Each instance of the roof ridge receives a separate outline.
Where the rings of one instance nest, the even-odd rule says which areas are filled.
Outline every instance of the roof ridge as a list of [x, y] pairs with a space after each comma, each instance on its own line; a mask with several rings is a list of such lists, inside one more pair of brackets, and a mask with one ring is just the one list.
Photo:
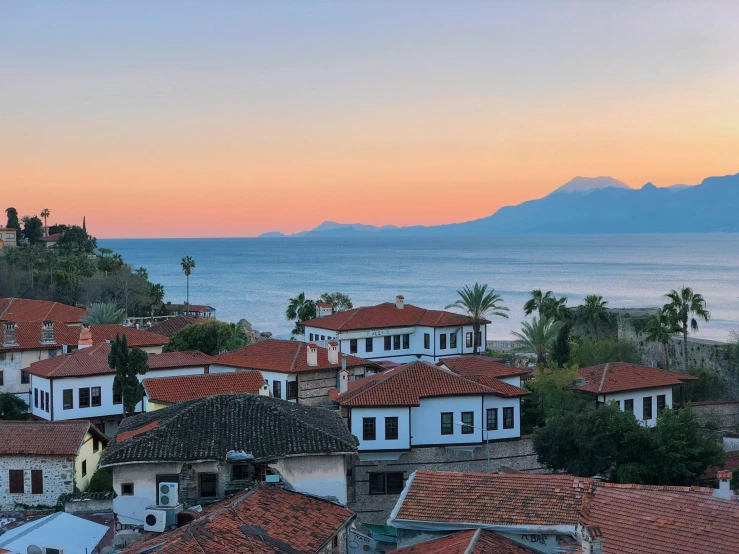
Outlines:
[[[347, 391], [342, 399], [353, 399], [361, 393], [367, 392], [376, 386], [402, 373], [406, 370], [413, 364], [420, 362], [422, 360], [414, 360], [416, 361], [409, 362], [403, 365], [390, 369], [383, 373], [389, 373], [383, 378], [374, 378], [370, 381], [352, 391]], [[391, 375], [390, 373], [395, 372]]]
[[360, 306], [347, 318], [338, 327], [338, 329], [342, 329], [344, 326], [346, 324], [361, 311], [364, 307]]
[[45, 319], [48, 318], [49, 315], [56, 305], [57, 303], [55, 302], [54, 301], [46, 314]]
[[10, 300], [5, 308], [0, 314], [0, 318], [9, 310], [11, 306], [15, 299], [15, 297], [10, 297]]
[[469, 544], [465, 550], [463, 554], [473, 554], [478, 541], [481, 535], [482, 528], [477, 528], [474, 532]]
[[291, 363], [290, 370], [294, 370], [301, 350], [304, 343], [301, 341], [296, 341], [298, 344], [295, 354]]
[[606, 363], [605, 366], [601, 379], [598, 390], [600, 392], [602, 391], [608, 371], [609, 371], [610, 363]]

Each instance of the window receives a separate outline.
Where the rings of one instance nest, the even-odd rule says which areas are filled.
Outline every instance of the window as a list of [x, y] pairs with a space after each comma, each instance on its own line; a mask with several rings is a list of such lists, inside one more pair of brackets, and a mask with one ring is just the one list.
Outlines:
[[314, 337], [313, 333], [309, 333], [309, 341], [313, 342], [314, 338]]
[[462, 434], [470, 434], [474, 433], [474, 412], [462, 412], [462, 424], [463, 422], [462, 430]]
[[92, 387], [91, 390], [91, 402], [92, 406], [101, 406], [101, 387]]
[[643, 398], [643, 420], [647, 420], [652, 418], [652, 397], [648, 396]]
[[43, 494], [43, 474], [42, 470], [31, 470], [31, 494]]
[[482, 346], [482, 332], [480, 331], [478, 331], [475, 336], [476, 338], [476, 346]]
[[452, 349], [456, 349], [457, 347], [457, 334], [456, 332], [454, 333], [450, 333], [449, 337], [450, 347]]
[[514, 407], [504, 407], [503, 410], [503, 429], [514, 429]]
[[439, 345], [441, 350], [445, 350], [447, 346], [447, 335], [443, 333], [439, 335]]
[[367, 418], [363, 418], [363, 440], [367, 441], [370, 440], [376, 440], [376, 417], [369, 417]]
[[232, 466], [232, 480], [243, 480], [251, 478], [250, 466], [247, 464], [237, 464]]
[[339, 540], [338, 535], [334, 535], [333, 539], [332, 537], [332, 553], [333, 551], [333, 550], [338, 549], [339, 545]]
[[298, 385], [297, 381], [287, 381], [286, 392], [287, 393], [286, 400], [296, 400], [298, 395]]
[[217, 474], [213, 473], [199, 473], [199, 493], [201, 498], [213, 498], [217, 496]]
[[90, 407], [90, 388], [80, 388], [78, 392], [78, 402], [79, 408], [86, 408]]
[[34, 407], [37, 408], [39, 407], [38, 396], [38, 389], [36, 388], [34, 388]]
[[99, 448], [99, 441], [97, 437], [93, 437], [93, 452], [98, 452]]
[[660, 414], [662, 410], [664, 410], [666, 406], [666, 396], [664, 395], [658, 395], [657, 398], [657, 413]]
[[49, 392], [46, 392], [45, 394], [45, 398], [46, 412], [48, 413], [50, 410], [50, 401]]
[[12, 494], [24, 494], [24, 470], [9, 470], [9, 492]]
[[122, 483], [121, 486], [121, 495], [124, 496], [133, 496], [134, 494], [134, 484], [132, 483]]
[[273, 382], [273, 397], [276, 398], [280, 399], [282, 398], [281, 385], [281, 381], [275, 380]]
[[321, 335], [321, 341], [325, 341], [326, 339], [327, 338], [323, 335]]
[[373, 338], [370, 337], [365, 339], [365, 352], [373, 352]]
[[402, 348], [405, 349], [409, 349], [410, 347], [410, 334], [404, 334], [403, 336], [402, 334], [403, 344]]
[[87, 464], [86, 460], [83, 460], [81, 466], [81, 472], [83, 477], [86, 476], [87, 472]]
[[403, 489], [403, 472], [393, 472], [389, 473], [369, 473], [369, 491], [371, 495], [394, 494], [399, 494]]
[[63, 389], [63, 410], [73, 409], [73, 389]]
[[391, 350], [391, 337], [389, 336], [385, 336], [384, 339], [384, 350], [387, 351]]
[[472, 343], [472, 332], [467, 332], [466, 335], [466, 347], [470, 348], [473, 346]]
[[357, 339], [350, 339], [350, 353], [355, 354], [353, 353], [357, 353]]
[[453, 412], [446, 412], [441, 414], [441, 435], [451, 435], [454, 433], [453, 424]]
[[385, 417], [385, 440], [398, 440], [398, 417]]
[[624, 402], [624, 411], [631, 412], [633, 413], [634, 409], [633, 404], [633, 399], [625, 399]]
[[498, 429], [498, 408], [491, 408], [487, 410], [486, 417], [487, 415], [486, 427], [488, 431], [494, 431]]
[[21, 370], [21, 384], [29, 384], [30, 382], [30, 374], [24, 370]]
[[44, 391], [41, 391], [40, 398], [41, 400], [40, 405], [40, 409], [43, 411], [45, 411], [44, 398]]
[[2, 371], [0, 371], [0, 386], [3, 386], [4, 384], [4, 372]]
[[117, 394], [114, 390], [113, 395], [113, 404], [115, 405], [122, 404], [122, 391], [117, 392]]
[[430, 349], [430, 335], [429, 333], [425, 333], [424, 336], [424, 349]]
[[401, 348], [401, 337], [400, 335], [396, 335], [394, 336], [393, 337], [393, 350], [397, 350]]

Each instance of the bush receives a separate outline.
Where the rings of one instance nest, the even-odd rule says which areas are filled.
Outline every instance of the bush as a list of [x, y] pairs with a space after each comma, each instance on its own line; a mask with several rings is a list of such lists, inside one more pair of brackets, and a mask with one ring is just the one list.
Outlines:
[[28, 419], [28, 406], [22, 399], [11, 393], [0, 393], [0, 420], [24, 420]]
[[641, 359], [635, 345], [628, 341], [620, 340], [614, 337], [604, 340], [596, 340], [588, 338], [583, 338], [573, 344], [569, 361], [570, 365], [575, 365], [581, 368], [607, 363], [622, 362], [639, 364]]
[[106, 492], [113, 491], [113, 478], [111, 470], [107, 468], [98, 468], [91, 478], [86, 492]]

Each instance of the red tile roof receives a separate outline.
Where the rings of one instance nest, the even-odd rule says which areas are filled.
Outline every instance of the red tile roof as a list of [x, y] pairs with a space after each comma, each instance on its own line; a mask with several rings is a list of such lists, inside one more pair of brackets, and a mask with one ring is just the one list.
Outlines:
[[161, 322], [155, 324], [148, 328], [148, 331], [170, 338], [176, 333], [189, 325], [202, 322], [202, 319], [181, 315], [177, 315]]
[[392, 550], [389, 554], [530, 554], [538, 552], [491, 531], [478, 529], [459, 532], [446, 536], [407, 547]]
[[50, 301], [26, 299], [20, 298], [0, 298], [0, 321], [13, 321], [18, 322], [29, 321], [38, 322], [46, 320], [54, 321], [60, 323], [79, 323], [81, 317], [88, 313], [85, 309]]
[[[46, 378], [59, 378], [112, 374], [116, 372], [108, 366], [108, 355], [111, 349], [111, 345], [105, 341], [94, 346], [76, 350], [70, 354], [62, 355], [32, 363], [26, 370], [30, 374]], [[148, 354], [149, 369], [153, 371], [164, 369], [170, 369], [188, 367], [205, 367], [210, 363], [211, 357], [199, 352], [177, 352], [173, 353]]]
[[[215, 311], [215, 308], [211, 306], [206, 305], [188, 304], [186, 312], [200, 312]], [[173, 304], [166, 304], [165, 308], [172, 313], [181, 311], [184, 312], [186, 307], [185, 303], [179, 304], [171, 303]], [[181, 310], [179, 309], [181, 306]]]
[[88, 431], [99, 439], [107, 442], [107, 438], [88, 421], [43, 422], [39, 421], [2, 421], [0, 425], [0, 456], [25, 455], [76, 456]]
[[352, 389], [337, 397], [337, 402], [342, 406], [350, 407], [365, 406], [419, 406], [421, 398], [447, 396], [470, 395], [492, 395], [510, 397], [522, 396], [530, 393], [522, 389], [491, 378], [487, 386], [457, 375], [451, 371], [423, 361], [416, 361], [351, 383]]
[[56, 233], [37, 239], [41, 242], [55, 242], [59, 240], [62, 236], [62, 233]]
[[265, 380], [259, 371], [240, 371], [233, 373], [211, 374], [154, 378], [148, 378], [143, 380], [149, 401], [172, 404], [189, 400], [222, 394], [239, 394], [243, 393], [258, 394]]
[[[362, 307], [335, 313], [323, 317], [301, 322], [302, 325], [341, 332], [369, 329], [400, 327], [408, 327], [418, 325], [432, 327], [442, 327], [459, 326], [472, 323], [468, 316], [446, 311], [429, 310], [406, 304], [403, 309], [398, 309], [395, 303], [384, 303], [374, 306]], [[483, 323], [490, 323], [487, 319]]]
[[617, 392], [679, 385], [686, 381], [696, 380], [696, 378], [688, 375], [627, 363], [617, 362], [583, 368], [578, 370], [578, 382], [584, 380], [584, 384], [576, 385], [575, 389], [577, 390], [599, 394], [613, 393]]
[[443, 358], [438, 365], [444, 365], [456, 373], [466, 377], [484, 375], [495, 378], [517, 376], [529, 375], [530, 371], [525, 369], [509, 366], [491, 357], [480, 355], [476, 356], [462, 356], [450, 358]]
[[140, 427], [129, 431], [124, 431], [117, 434], [115, 438], [115, 443], [121, 443], [138, 435], [149, 431], [155, 429], [159, 427], [159, 421], [154, 421]]
[[[16, 346], [5, 345], [5, 325], [0, 323], [0, 350], [40, 350], [57, 349], [64, 345], [76, 346], [79, 342], [82, 326], [71, 326], [61, 323], [54, 323], [53, 336], [55, 342], [47, 343], [41, 343], [41, 333], [42, 321], [28, 321], [16, 323]], [[144, 330], [128, 327], [122, 325], [107, 324], [90, 326], [94, 345], [109, 340], [114, 340], [117, 334], [126, 335], [130, 347], [162, 346], [168, 342], [167, 338]]]
[[278, 487], [266, 485], [259, 485], [250, 491], [220, 502], [207, 509], [202, 517], [182, 527], [134, 542], [123, 550], [123, 554], [135, 554], [145, 549], [152, 554], [254, 554], [315, 553], [322, 549], [344, 527], [354, 518], [353, 512], [335, 504]]
[[[341, 355], [339, 355], [339, 362], [331, 365], [328, 360], [328, 349], [321, 347], [317, 347], [317, 366], [310, 366], [307, 362], [307, 344], [300, 341], [269, 339], [245, 347], [235, 351], [222, 354], [214, 358], [212, 364], [239, 368], [288, 373], [296, 373], [341, 368]], [[353, 367], [364, 366], [377, 367], [374, 362], [353, 356], [346, 356], [347, 367]]]

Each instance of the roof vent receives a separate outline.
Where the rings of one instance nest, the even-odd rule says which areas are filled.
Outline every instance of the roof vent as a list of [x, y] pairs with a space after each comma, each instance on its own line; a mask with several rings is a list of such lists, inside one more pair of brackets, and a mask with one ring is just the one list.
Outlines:
[[403, 295], [400, 295], [396, 296], [396, 308], [399, 309], [403, 309], [404, 307], [404, 297]]
[[17, 325], [14, 321], [7, 321], [4, 325], [4, 329], [3, 346], [9, 347], [10, 346], [18, 346], [16, 335]]

